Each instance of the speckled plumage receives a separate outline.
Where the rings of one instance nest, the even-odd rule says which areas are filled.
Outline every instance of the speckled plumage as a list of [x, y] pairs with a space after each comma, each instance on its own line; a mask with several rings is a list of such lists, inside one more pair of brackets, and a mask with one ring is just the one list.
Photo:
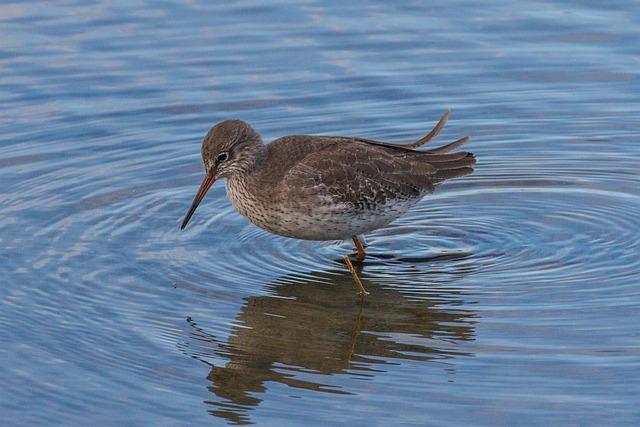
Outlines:
[[359, 138], [299, 135], [282, 137], [264, 145], [258, 134], [247, 123], [237, 120], [221, 122], [212, 128], [204, 139], [202, 153], [207, 177], [183, 225], [184, 226], [211, 184], [220, 177], [227, 177], [226, 191], [235, 209], [256, 225], [272, 233], [295, 238], [314, 240], [330, 240], [345, 239], [383, 227], [400, 216], [444, 180], [469, 174], [475, 161], [474, 155], [466, 152], [448, 153], [468, 140], [464, 138], [440, 148], [428, 151], [413, 150], [432, 139], [443, 127], [448, 116], [447, 112], [431, 133], [415, 143], [405, 145], [391, 144]]

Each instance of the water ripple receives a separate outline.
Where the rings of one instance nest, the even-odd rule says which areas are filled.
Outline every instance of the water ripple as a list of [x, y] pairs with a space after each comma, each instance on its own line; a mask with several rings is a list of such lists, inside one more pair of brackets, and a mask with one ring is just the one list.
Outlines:
[[[412, 424], [429, 414], [432, 424], [639, 424], [632, 411], [640, 390], [627, 380], [638, 373], [640, 183], [638, 177], [638, 33], [626, 2], [606, 6], [561, 0], [540, 5], [489, 1], [480, 10], [452, 1], [435, 8], [413, 3], [278, 2], [274, 3], [169, 2], [15, 3], [0, 5], [0, 94], [5, 102], [0, 113], [0, 272], [5, 280], [0, 288], [0, 380], [11, 393], [0, 398], [0, 413], [17, 425], [64, 424], [169, 425], [210, 423], [210, 413], [229, 422], [355, 424], [363, 414], [384, 424]], [[273, 236], [258, 229], [231, 209], [221, 182], [213, 188], [184, 232], [178, 228], [202, 177], [199, 143], [212, 122], [237, 117], [251, 122], [267, 141], [284, 134], [339, 134], [398, 141], [414, 140], [448, 107], [454, 110], [441, 141], [468, 134], [479, 162], [473, 175], [445, 184], [393, 225], [367, 236], [370, 254], [360, 274], [371, 295], [362, 307], [341, 257], [353, 251], [351, 242], [309, 242]]]

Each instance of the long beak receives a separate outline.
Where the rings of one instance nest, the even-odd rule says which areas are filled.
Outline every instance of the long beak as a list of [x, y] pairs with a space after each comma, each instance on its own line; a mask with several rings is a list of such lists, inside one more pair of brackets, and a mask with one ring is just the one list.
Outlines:
[[206, 194], [209, 189], [213, 184], [215, 180], [213, 176], [206, 174], [204, 179], [193, 201], [191, 206], [184, 219], [181, 226], [181, 230], [185, 228], [196, 209]]

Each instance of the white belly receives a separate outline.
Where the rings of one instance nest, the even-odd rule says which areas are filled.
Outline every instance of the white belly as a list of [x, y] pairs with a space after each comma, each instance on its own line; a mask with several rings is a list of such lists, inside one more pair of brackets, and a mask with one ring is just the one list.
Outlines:
[[252, 196], [246, 192], [241, 183], [235, 181], [227, 180], [227, 194], [236, 210], [256, 225], [272, 233], [289, 237], [311, 240], [340, 240], [347, 239], [352, 236], [364, 234], [385, 226], [402, 215], [420, 199], [394, 200], [370, 210], [357, 208], [351, 204], [321, 203], [312, 207], [285, 202], [279, 203], [269, 203]]

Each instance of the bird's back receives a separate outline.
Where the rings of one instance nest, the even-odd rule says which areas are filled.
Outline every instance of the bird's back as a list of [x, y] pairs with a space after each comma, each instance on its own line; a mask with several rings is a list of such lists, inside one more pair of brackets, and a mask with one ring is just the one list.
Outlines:
[[[472, 168], [476, 161], [472, 153], [466, 152], [449, 153], [437, 149], [425, 152], [365, 139], [343, 137], [298, 135], [280, 138], [267, 145], [267, 161], [262, 162], [265, 166], [260, 175], [262, 180], [272, 183], [271, 190], [279, 193], [297, 191], [308, 193], [310, 186], [310, 181], [316, 185], [332, 188], [337, 194], [348, 198], [352, 201], [358, 198], [356, 194], [350, 195], [346, 188], [360, 182], [366, 182], [368, 190], [374, 193], [385, 191], [394, 191], [399, 197], [410, 196], [418, 197], [434, 190], [435, 186], [448, 179], [463, 176], [473, 172]], [[367, 193], [358, 193], [365, 197]]]

